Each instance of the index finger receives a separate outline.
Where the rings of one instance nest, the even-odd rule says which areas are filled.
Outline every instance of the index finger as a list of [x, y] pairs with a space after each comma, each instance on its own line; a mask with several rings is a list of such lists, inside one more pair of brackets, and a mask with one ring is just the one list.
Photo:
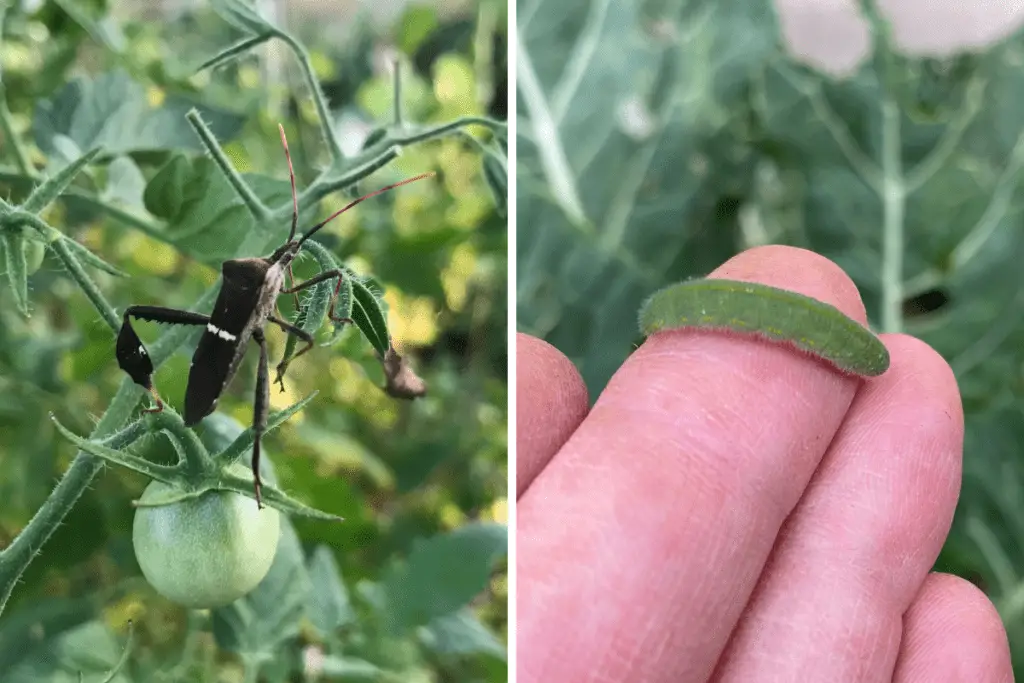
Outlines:
[[[786, 346], [738, 335], [680, 329], [653, 335], [624, 363], [579, 428], [518, 501], [518, 669], [524, 681], [570, 680], [703, 681], [710, 675], [751, 592], [783, 522], [795, 505], [849, 408], [860, 381]], [[866, 314], [854, 284], [835, 264], [811, 252], [785, 247], [765, 247], [741, 253], [714, 272], [713, 277], [760, 282], [801, 293], [831, 304], [862, 324]]]

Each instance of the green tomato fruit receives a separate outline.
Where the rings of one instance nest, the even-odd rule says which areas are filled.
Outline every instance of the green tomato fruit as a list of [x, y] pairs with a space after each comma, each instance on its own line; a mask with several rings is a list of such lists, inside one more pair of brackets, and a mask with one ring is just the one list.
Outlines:
[[[176, 603], [193, 608], [212, 608], [228, 604], [252, 591], [268, 573], [275, 555], [280, 535], [280, 512], [268, 507], [258, 510], [255, 500], [230, 491], [210, 491], [201, 496], [166, 505], [136, 508], [133, 529], [133, 543], [136, 556], [145, 577], [157, 592]], [[153, 503], [177, 494], [178, 488], [153, 480], [141, 496], [140, 503]]]
[[27, 270], [28, 274], [33, 274], [38, 271], [44, 259], [46, 248], [42, 242], [26, 239], [23, 244], [23, 250], [25, 254]]

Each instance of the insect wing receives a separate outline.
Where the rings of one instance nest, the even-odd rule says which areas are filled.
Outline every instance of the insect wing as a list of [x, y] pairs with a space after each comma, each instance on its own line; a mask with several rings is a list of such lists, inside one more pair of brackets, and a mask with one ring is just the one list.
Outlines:
[[222, 392], [237, 370], [250, 335], [243, 333], [256, 308], [260, 289], [240, 286], [226, 279], [214, 307], [209, 324], [201, 338], [193, 357], [186, 390], [184, 420], [186, 425], [194, 425], [213, 411]]

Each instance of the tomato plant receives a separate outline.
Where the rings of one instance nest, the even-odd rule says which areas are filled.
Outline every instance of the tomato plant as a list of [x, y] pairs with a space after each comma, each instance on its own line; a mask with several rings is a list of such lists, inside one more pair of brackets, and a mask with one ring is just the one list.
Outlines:
[[[384, 18], [291, 4], [217, 0], [171, 9], [129, 2], [42, 0], [0, 7], [0, 432], [0, 681], [99, 680], [116, 670], [114, 681], [334, 680], [356, 676], [378, 680], [506, 680], [507, 317], [505, 200], [507, 155], [506, 3], [417, 2]], [[276, 125], [288, 129], [298, 188], [301, 227], [311, 226], [365, 189], [434, 170], [439, 182], [363, 204], [317, 235], [315, 254], [294, 265], [300, 281], [330, 268], [350, 268], [373, 294], [358, 301], [378, 334], [374, 345], [357, 329], [318, 324], [322, 291], [280, 301], [279, 315], [308, 329], [318, 342], [273, 393], [260, 476], [273, 489], [254, 521], [251, 475], [231, 466], [250, 454], [254, 372], [243, 371], [223, 395], [217, 411], [191, 430], [177, 417], [197, 330], [149, 323], [139, 326], [168, 409], [161, 417], [140, 414], [140, 390], [122, 377], [113, 353], [124, 307], [141, 302], [208, 313], [224, 260], [268, 254], [290, 230], [291, 188]], [[428, 395], [412, 404], [396, 402], [382, 390], [387, 380], [377, 348], [390, 340], [427, 384]], [[283, 334], [268, 334], [272, 362], [289, 355]], [[259, 523], [278, 517], [277, 541]], [[125, 646], [129, 619], [139, 635]]]

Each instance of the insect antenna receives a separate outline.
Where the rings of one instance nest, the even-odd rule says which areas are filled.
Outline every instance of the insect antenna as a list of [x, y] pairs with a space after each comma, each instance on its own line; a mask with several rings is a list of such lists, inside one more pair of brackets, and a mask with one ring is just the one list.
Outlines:
[[[295, 178], [293, 166], [283, 125], [279, 123], [279, 131], [285, 154], [288, 166], [291, 186], [291, 191], [293, 202], [293, 210], [290, 233], [287, 241], [291, 242], [294, 238], [297, 229], [298, 215], [298, 209]], [[288, 263], [288, 276], [289, 288], [293, 287], [295, 280], [291, 263]], [[297, 311], [300, 307], [298, 294], [294, 293], [294, 304]]]
[[298, 241], [299, 247], [309, 238], [333, 219], [360, 203], [375, 196], [395, 188], [423, 179], [434, 176], [435, 172], [428, 172], [382, 188], [358, 198], [352, 201], [323, 221], [309, 229]]

